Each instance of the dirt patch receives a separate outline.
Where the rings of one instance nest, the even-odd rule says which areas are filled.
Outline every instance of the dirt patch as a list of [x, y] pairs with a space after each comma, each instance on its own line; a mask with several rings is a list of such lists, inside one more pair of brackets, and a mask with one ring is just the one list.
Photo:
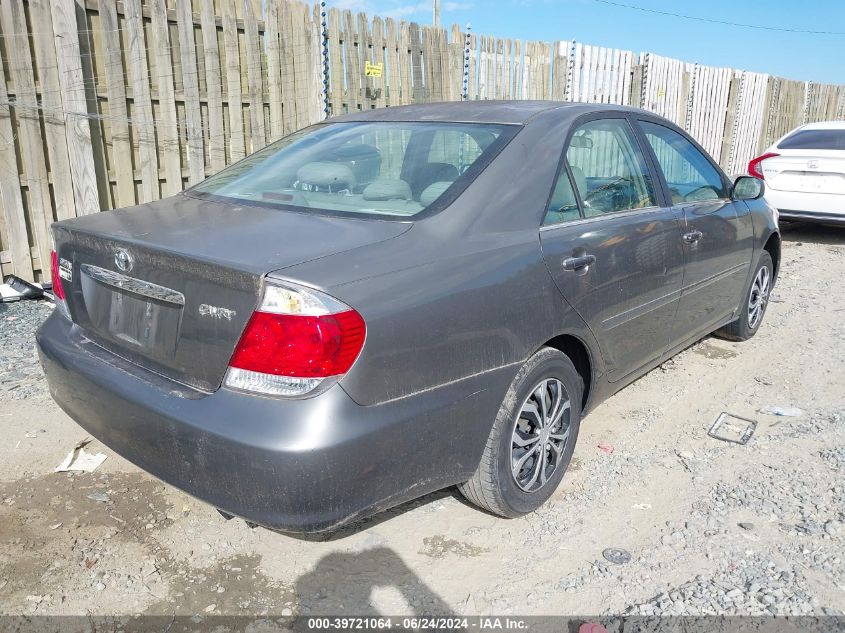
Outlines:
[[423, 548], [419, 553], [432, 558], [439, 559], [451, 555], [466, 558], [479, 556], [484, 553], [489, 551], [488, 549], [453, 539], [446, 538], [443, 534], [430, 537], [423, 538]]
[[722, 360], [734, 358], [737, 356], [737, 352], [709, 343], [704, 343], [695, 347], [694, 352], [710, 359], [715, 359]]

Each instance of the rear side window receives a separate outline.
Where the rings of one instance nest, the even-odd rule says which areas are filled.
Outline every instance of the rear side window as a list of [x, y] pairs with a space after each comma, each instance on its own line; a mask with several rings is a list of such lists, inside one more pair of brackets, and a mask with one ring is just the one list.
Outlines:
[[652, 148], [669, 187], [673, 204], [727, 198], [727, 193], [724, 183], [719, 173], [709, 160], [689, 140], [670, 128], [646, 121], [639, 121], [645, 135]]
[[562, 168], [549, 202], [543, 225], [553, 225], [581, 218], [574, 189], [566, 169]]
[[345, 214], [413, 217], [433, 205], [442, 197], [461, 192], [519, 129], [514, 126], [471, 123], [397, 122], [348, 122], [316, 125], [291, 135], [261, 150], [204, 181], [188, 193], [269, 207], [293, 207], [300, 211], [337, 212]]
[[779, 143], [778, 148], [783, 149], [837, 150], [845, 150], [845, 130], [817, 129], [805, 129], [794, 132]]
[[657, 205], [652, 178], [648, 172], [644, 158], [627, 120], [621, 119], [593, 120], [578, 127], [571, 138], [566, 154], [566, 158], [570, 166], [575, 186], [581, 198], [585, 218], [627, 210], [650, 207]]

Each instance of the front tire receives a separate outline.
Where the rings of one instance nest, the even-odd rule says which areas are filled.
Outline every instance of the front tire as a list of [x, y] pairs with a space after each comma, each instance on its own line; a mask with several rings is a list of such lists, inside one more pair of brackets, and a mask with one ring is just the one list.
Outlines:
[[772, 258], [768, 252], [764, 250], [761, 255], [750, 285], [744, 295], [740, 316], [734, 321], [717, 330], [714, 334], [725, 339], [735, 341], [746, 341], [755, 335], [762, 323], [768, 303], [769, 295], [774, 285], [774, 270]]
[[532, 512], [541, 506], [552, 495], [562, 479], [571, 459], [580, 426], [583, 380], [568, 357], [556, 349], [544, 347], [532, 356], [522, 367], [510, 386], [498, 413], [478, 467], [471, 479], [458, 487], [461, 493], [474, 504], [497, 515], [512, 518]]

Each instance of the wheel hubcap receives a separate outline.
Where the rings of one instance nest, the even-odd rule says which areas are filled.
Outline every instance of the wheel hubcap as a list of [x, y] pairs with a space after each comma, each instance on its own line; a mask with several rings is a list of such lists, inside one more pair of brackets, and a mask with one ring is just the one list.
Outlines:
[[755, 329], [759, 324], [762, 318], [768, 298], [770, 289], [770, 273], [768, 267], [764, 266], [758, 272], [754, 280], [748, 302], [748, 325], [750, 329]]
[[510, 450], [512, 476], [519, 488], [526, 492], [534, 492], [543, 487], [559, 467], [568, 442], [570, 431], [570, 399], [561, 381], [554, 378], [547, 378], [536, 385], [522, 405], [514, 426]]

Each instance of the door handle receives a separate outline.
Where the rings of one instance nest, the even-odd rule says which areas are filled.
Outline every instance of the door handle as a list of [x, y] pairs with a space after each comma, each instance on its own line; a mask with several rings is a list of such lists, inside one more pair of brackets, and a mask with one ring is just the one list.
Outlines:
[[586, 254], [581, 256], [565, 258], [562, 263], [563, 269], [569, 271], [579, 271], [584, 269], [596, 262], [596, 257], [591, 254]]
[[698, 230], [692, 230], [682, 235], [682, 239], [686, 242], [690, 244], [696, 243], [703, 237], [703, 233]]

